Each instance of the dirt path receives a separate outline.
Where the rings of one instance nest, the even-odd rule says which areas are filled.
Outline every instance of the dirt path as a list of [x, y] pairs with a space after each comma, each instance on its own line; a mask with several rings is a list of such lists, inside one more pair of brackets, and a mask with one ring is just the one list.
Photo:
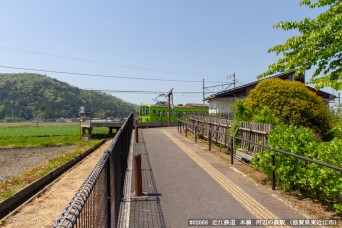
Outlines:
[[63, 146], [59, 147], [55, 147], [33, 148], [9, 149], [0, 149], [0, 181], [7, 179], [18, 174], [22, 171], [33, 167], [39, 164], [42, 164], [51, 159], [59, 155], [76, 148], [76, 146]]
[[22, 207], [14, 214], [8, 217], [0, 226], [5, 227], [51, 227], [57, 218], [62, 212], [72, 197], [81, 185], [84, 180], [88, 175], [103, 154], [104, 150], [110, 145], [110, 141], [108, 141], [77, 165], [73, 168], [64, 174], [37, 197], [32, 200]]

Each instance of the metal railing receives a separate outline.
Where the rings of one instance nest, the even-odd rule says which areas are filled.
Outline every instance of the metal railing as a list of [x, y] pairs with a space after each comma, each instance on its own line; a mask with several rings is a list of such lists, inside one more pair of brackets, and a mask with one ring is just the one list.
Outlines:
[[53, 227], [116, 227], [118, 219], [120, 207], [120, 203], [122, 198], [125, 173], [127, 166], [127, 161], [133, 126], [134, 117], [131, 113], [127, 120], [116, 134], [110, 145], [98, 162], [94, 168], [90, 173], [57, 220]]
[[226, 112], [224, 113], [190, 113], [189, 117], [191, 118], [194, 117], [208, 117], [224, 119], [232, 120], [234, 116], [234, 113], [232, 112]]
[[[227, 145], [227, 152], [230, 156], [231, 164], [234, 165], [234, 154], [236, 154], [236, 147], [234, 147], [234, 141], [237, 140], [246, 142], [259, 147], [263, 149], [263, 150], [267, 149], [278, 153], [297, 158], [297, 159], [312, 163], [332, 169], [338, 171], [342, 172], [342, 168], [335, 166], [306, 157], [295, 154], [285, 151], [251, 141], [243, 138], [218, 131], [210, 128], [205, 128], [208, 132], [208, 148], [210, 152], [211, 150], [213, 141], [221, 145], [221, 141], [215, 141], [212, 137], [213, 133], [220, 134], [227, 138], [227, 142], [229, 142]], [[188, 133], [188, 126], [191, 126], [191, 130], [193, 130], [195, 141], [197, 143], [199, 129], [203, 129], [204, 126], [185, 121], [179, 120], [177, 126], [178, 132], [182, 133], [182, 129], [184, 131], [186, 138]], [[272, 190], [275, 190], [276, 178], [275, 169], [273, 169], [271, 176], [272, 186]], [[273, 153], [271, 156], [271, 163], [272, 167], [275, 167], [275, 156]]]

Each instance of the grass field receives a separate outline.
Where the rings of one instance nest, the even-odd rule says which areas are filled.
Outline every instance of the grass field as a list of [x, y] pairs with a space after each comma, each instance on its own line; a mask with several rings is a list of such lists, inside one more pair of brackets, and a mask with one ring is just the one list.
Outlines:
[[0, 122], [0, 128], [3, 127], [16, 127], [33, 126], [79, 126], [79, 122], [24, 122], [14, 123]]
[[[43, 126], [23, 126], [19, 125], [5, 126], [0, 126], [0, 147], [20, 148], [23, 147], [44, 147], [49, 146], [72, 145], [82, 141], [79, 135], [80, 134], [80, 130], [79, 126], [75, 125], [62, 125], [60, 124], [56, 126], [51, 126], [47, 125]], [[109, 129], [105, 128], [95, 128], [93, 132], [94, 138], [103, 138]]]
[[7, 137], [28, 136], [49, 136], [60, 135], [58, 136], [65, 135], [75, 135], [79, 134], [80, 131], [78, 126], [25, 126], [13, 127], [15, 126], [11, 127], [0, 127], [0, 137]]

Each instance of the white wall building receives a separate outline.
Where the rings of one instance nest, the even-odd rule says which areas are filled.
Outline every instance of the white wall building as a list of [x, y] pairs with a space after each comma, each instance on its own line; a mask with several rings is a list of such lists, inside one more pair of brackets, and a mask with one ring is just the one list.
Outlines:
[[235, 98], [217, 98], [219, 99], [215, 99], [209, 100], [209, 114], [215, 114], [230, 113], [231, 111], [231, 105], [232, 107], [235, 103]]
[[[223, 91], [212, 95], [204, 99], [204, 100], [208, 101], [209, 105], [209, 114], [226, 114], [231, 112], [231, 106], [235, 105], [235, 99], [245, 99], [248, 95], [251, 90], [262, 80], [253, 82], [228, 90]], [[285, 73], [277, 75], [268, 78], [266, 79], [273, 78], [279, 78], [285, 80], [297, 81], [305, 83], [305, 78], [303, 74], [295, 78], [294, 75], [295, 72], [291, 72], [289, 73]], [[337, 97], [333, 95], [320, 90], [318, 91], [311, 87], [307, 86], [311, 90], [315, 92], [319, 96], [327, 103]]]

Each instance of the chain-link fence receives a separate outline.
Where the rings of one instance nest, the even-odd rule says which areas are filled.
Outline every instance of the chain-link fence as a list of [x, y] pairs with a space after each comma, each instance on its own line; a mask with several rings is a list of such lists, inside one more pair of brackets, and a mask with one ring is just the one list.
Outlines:
[[131, 114], [115, 136], [109, 147], [73, 197], [67, 206], [57, 220], [54, 227], [116, 227], [119, 214], [120, 204], [122, 198], [124, 181], [128, 155], [134, 118], [133, 114]]

